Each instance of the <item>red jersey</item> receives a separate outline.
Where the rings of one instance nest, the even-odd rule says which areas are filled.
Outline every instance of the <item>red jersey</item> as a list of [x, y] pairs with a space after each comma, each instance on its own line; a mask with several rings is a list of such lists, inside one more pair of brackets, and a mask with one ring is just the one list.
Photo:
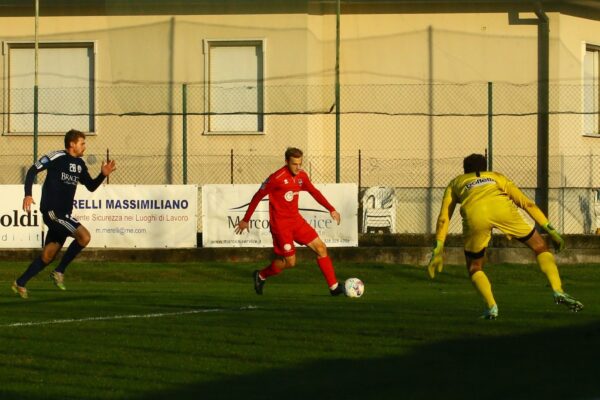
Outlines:
[[292, 175], [290, 171], [286, 165], [269, 176], [252, 198], [247, 210], [243, 218], [245, 222], [249, 221], [259, 202], [267, 195], [269, 195], [269, 219], [272, 232], [277, 232], [290, 226], [292, 222], [301, 217], [298, 207], [299, 197], [300, 190], [309, 192], [316, 201], [330, 212], [335, 211], [335, 208], [330, 204], [319, 190], [314, 187], [306, 173], [301, 169], [296, 176]]

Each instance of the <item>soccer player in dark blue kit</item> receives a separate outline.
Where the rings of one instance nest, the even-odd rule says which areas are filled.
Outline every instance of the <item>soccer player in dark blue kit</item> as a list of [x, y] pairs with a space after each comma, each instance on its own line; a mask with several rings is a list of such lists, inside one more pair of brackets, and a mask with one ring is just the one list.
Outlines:
[[23, 202], [23, 210], [29, 213], [34, 202], [32, 195], [32, 186], [36, 175], [40, 172], [46, 170], [47, 175], [42, 188], [40, 207], [44, 222], [49, 227], [41, 255], [32, 262], [27, 269], [12, 285], [12, 290], [23, 299], [28, 297], [26, 283], [52, 262], [64, 243], [67, 237], [75, 238], [65, 252], [58, 266], [50, 274], [51, 278], [59, 289], [66, 290], [64, 283], [64, 271], [69, 264], [88, 244], [91, 238], [90, 232], [72, 216], [73, 202], [78, 183], [85, 185], [88, 190], [93, 192], [101, 185], [105, 178], [115, 170], [115, 161], [111, 160], [102, 163], [101, 172], [96, 178], [92, 178], [82, 157], [86, 149], [85, 134], [76, 130], [71, 130], [66, 133], [64, 138], [65, 150], [54, 151], [43, 156], [28, 170], [25, 181], [25, 196]]

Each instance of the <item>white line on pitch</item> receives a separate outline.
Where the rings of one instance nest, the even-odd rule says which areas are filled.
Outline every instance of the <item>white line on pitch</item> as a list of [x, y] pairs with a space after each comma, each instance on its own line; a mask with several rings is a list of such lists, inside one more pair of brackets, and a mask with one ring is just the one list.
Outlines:
[[135, 314], [125, 315], [102, 316], [98, 317], [91, 317], [75, 319], [60, 319], [47, 321], [29, 322], [19, 322], [0, 325], [0, 327], [13, 327], [34, 326], [60, 324], [95, 321], [100, 321], [126, 319], [131, 319], [156, 318], [172, 316], [179, 316], [183, 315], [207, 313], [234, 311], [243, 311], [256, 309], [256, 306], [249, 305], [249, 306], [240, 307], [239, 309], [222, 309], [218, 308], [212, 309], [200, 309], [176, 312], [166, 313]]

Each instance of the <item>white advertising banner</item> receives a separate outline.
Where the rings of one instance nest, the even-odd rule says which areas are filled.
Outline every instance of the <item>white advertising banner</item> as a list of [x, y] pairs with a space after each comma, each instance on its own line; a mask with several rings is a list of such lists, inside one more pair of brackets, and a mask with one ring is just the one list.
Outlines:
[[40, 185], [33, 185], [32, 192], [35, 202], [31, 207], [31, 213], [26, 213], [22, 209], [24, 194], [24, 185], [0, 185], [0, 220], [0, 248], [40, 248], [42, 245], [42, 231], [44, 226], [42, 216], [39, 211]]
[[[204, 247], [272, 247], [272, 240], [269, 227], [268, 195], [260, 202], [250, 221], [250, 230], [240, 235], [235, 234], [234, 227], [243, 218], [252, 197], [261, 185], [253, 184], [251, 185], [202, 185], [202, 212], [203, 230], [202, 239]], [[305, 192], [300, 193], [299, 206], [300, 213], [315, 229], [323, 241], [330, 247], [347, 247], [358, 246], [358, 235], [357, 204], [358, 189], [356, 184], [317, 184], [316, 186], [341, 215], [341, 222], [338, 226], [330, 215], [328, 211], [316, 202], [309, 193]]]
[[197, 246], [197, 185], [103, 185], [94, 192], [90, 192], [80, 184], [76, 193], [72, 215], [82, 223], [91, 233], [91, 240], [88, 247], [133, 248], [192, 248]]

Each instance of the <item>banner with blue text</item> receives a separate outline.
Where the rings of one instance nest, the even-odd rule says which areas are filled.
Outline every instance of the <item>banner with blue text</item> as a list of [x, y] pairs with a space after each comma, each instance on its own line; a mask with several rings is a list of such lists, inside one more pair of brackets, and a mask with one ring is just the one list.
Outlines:
[[91, 233], [90, 247], [131, 248], [192, 248], [197, 246], [197, 206], [198, 190], [196, 185], [103, 185], [94, 192], [90, 192], [80, 185], [76, 193], [72, 215], [82, 223]]

